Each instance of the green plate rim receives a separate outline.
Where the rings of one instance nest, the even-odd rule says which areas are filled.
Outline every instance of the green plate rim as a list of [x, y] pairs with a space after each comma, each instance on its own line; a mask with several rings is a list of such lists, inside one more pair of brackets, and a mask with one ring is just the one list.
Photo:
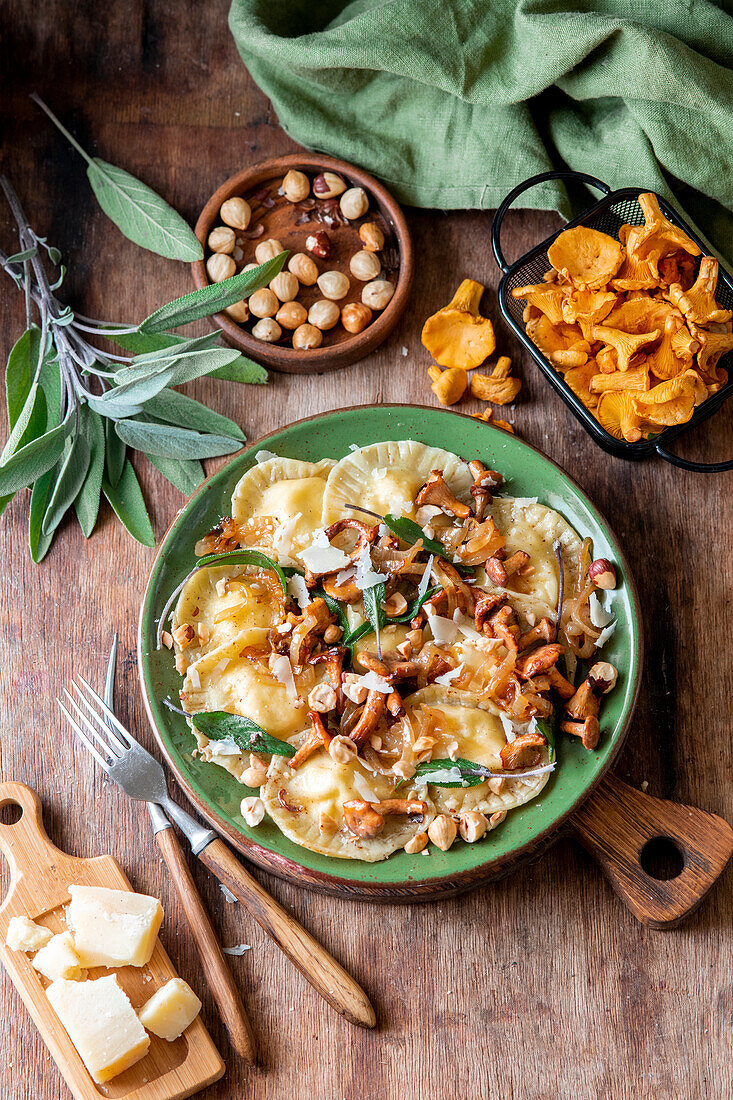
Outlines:
[[[160, 544], [145, 587], [139, 618], [138, 667], [146, 712], [158, 743], [180, 786], [200, 814], [250, 861], [281, 878], [323, 892], [378, 901], [427, 899], [457, 893], [504, 874], [514, 864], [530, 858], [552, 840], [602, 780], [619, 753], [628, 732], [639, 691], [643, 662], [643, 626], [637, 589], [626, 558], [607, 520], [568, 472], [533, 445], [461, 412], [421, 405], [397, 403], [353, 406], [304, 417], [255, 440], [208, 477], [177, 512]], [[470, 846], [458, 841], [447, 853], [435, 851], [429, 859], [400, 852], [384, 861], [370, 864], [324, 857], [294, 845], [270, 822], [271, 839], [282, 852], [255, 838], [258, 833], [218, 806], [191, 773], [170, 727], [184, 719], [165, 709], [158, 698], [151, 660], [155, 660], [155, 616], [173, 585], [158, 593], [159, 578], [191, 512], [204, 497], [254, 464], [257, 450], [278, 448], [278, 441], [308, 426], [315, 432], [353, 414], [363, 414], [364, 422], [385, 418], [378, 439], [418, 437], [435, 418], [448, 435], [462, 426], [479, 441], [480, 455], [501, 469], [501, 449], [526, 453], [546, 467], [550, 481], [558, 482], [591, 518], [596, 530], [583, 532], [608, 543], [621, 580], [615, 594], [624, 598], [615, 602], [617, 612], [625, 607], [624, 626], [629, 655], [620, 707], [612, 733], [604, 735], [598, 750], [573, 762], [588, 774], [575, 784], [579, 790], [546, 822], [538, 820], [548, 793], [558, 783], [555, 775], [538, 798], [512, 812], [504, 825], [479, 844]], [[519, 817], [523, 821], [534, 807], [527, 838], [510, 845], [495, 843]], [[413, 860], [404, 877], [394, 875], [395, 860]], [[390, 424], [401, 417], [413, 418], [412, 426], [393, 431]], [[190, 565], [194, 562], [192, 533], [184, 532]], [[536, 491], [542, 502], [563, 510], [547, 499], [555, 490]], [[576, 747], [564, 740], [558, 772], [562, 774], [562, 758]], [[460, 452], [456, 444], [437, 439], [433, 444]], [[216, 765], [198, 765], [226, 776]], [[348, 450], [335, 447], [333, 457]], [[177, 571], [180, 581], [185, 573], [185, 566]]]

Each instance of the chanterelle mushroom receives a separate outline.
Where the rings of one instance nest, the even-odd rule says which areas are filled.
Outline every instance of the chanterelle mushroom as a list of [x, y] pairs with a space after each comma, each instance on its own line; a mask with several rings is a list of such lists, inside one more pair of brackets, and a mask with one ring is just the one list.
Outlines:
[[343, 804], [344, 812], [344, 818], [349, 829], [356, 835], [366, 839], [372, 839], [377, 836], [383, 831], [385, 823], [384, 817], [389, 814], [403, 814], [411, 816], [424, 816], [427, 811], [427, 806], [424, 802], [412, 799], [390, 799], [372, 803], [356, 799]]
[[471, 516], [471, 511], [469, 507], [457, 500], [446, 483], [440, 470], [433, 470], [415, 500], [415, 507], [422, 507], [429, 504], [440, 508], [443, 512], [461, 519], [465, 519]]
[[541, 749], [545, 746], [546, 740], [541, 734], [528, 733], [516, 737], [513, 741], [509, 742], [501, 749], [500, 754], [503, 766], [507, 771], [511, 771], [522, 768], [532, 767], [539, 762]]
[[301, 619], [292, 631], [289, 656], [293, 667], [302, 667], [305, 663], [316, 643], [318, 635], [323, 633], [331, 623], [331, 615], [325, 602], [322, 598], [318, 597], [309, 604], [304, 611]]
[[494, 351], [496, 344], [493, 327], [490, 320], [480, 315], [479, 306], [484, 289], [483, 285], [473, 280], [467, 279], [462, 282], [450, 303], [427, 320], [422, 331], [422, 343], [442, 367], [455, 367], [470, 370], [478, 366]]

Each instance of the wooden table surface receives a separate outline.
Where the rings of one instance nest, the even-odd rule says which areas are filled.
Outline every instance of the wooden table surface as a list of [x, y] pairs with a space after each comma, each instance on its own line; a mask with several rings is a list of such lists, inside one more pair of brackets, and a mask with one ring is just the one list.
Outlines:
[[[247, 942], [252, 950], [232, 960], [263, 1051], [262, 1067], [248, 1071], [229, 1051], [177, 900], [150, 835], [147, 813], [112, 787], [63, 726], [53, 701], [75, 669], [100, 680], [113, 628], [122, 636], [118, 698], [122, 718], [151, 745], [137, 683], [135, 645], [137, 611], [153, 552], [136, 545], [104, 506], [99, 530], [85, 543], [75, 522], [65, 523], [46, 561], [36, 568], [25, 550], [28, 498], [21, 494], [0, 522], [0, 693], [2, 776], [27, 782], [41, 794], [50, 835], [64, 849], [86, 856], [109, 851], [121, 860], [137, 888], [160, 895], [167, 913], [161, 937], [181, 972], [202, 995], [204, 1018], [228, 1064], [228, 1073], [206, 1098], [384, 1100], [576, 1097], [732, 1097], [733, 982], [730, 928], [733, 888], [731, 869], [695, 916], [674, 933], [647, 931], [621, 906], [588, 855], [567, 840], [558, 843], [540, 862], [459, 900], [411, 907], [359, 905], [300, 891], [257, 872], [260, 879], [361, 980], [376, 1006], [380, 1026], [372, 1034], [353, 1029], [329, 1010], [259, 930], [194, 860], [193, 871], [225, 945]], [[273, 375], [267, 388], [200, 381], [189, 392], [239, 420], [251, 439], [310, 413], [365, 402], [434, 401], [426, 383], [427, 356], [419, 341], [421, 323], [469, 275], [488, 284], [484, 307], [497, 323], [498, 351], [512, 355], [525, 384], [511, 419], [520, 435], [564, 466], [608, 516], [633, 566], [645, 615], [647, 660], [640, 702], [617, 774], [638, 787], [733, 817], [730, 636], [732, 475], [695, 476], [655, 461], [633, 466], [598, 450], [510, 338], [498, 316], [494, 289], [499, 279], [488, 245], [491, 213], [407, 212], [416, 245], [417, 275], [411, 305], [395, 336], [366, 361], [325, 377]], [[64, 293], [86, 315], [136, 322], [162, 302], [191, 288], [189, 268], [148, 254], [122, 238], [96, 206], [80, 160], [27, 97], [37, 89], [89, 149], [131, 171], [157, 189], [193, 223], [204, 200], [228, 175], [263, 158], [295, 149], [241, 63], [226, 27], [226, 4], [131, 0], [115, 5], [7, 0], [0, 59], [4, 79], [2, 161], [36, 229], [62, 249], [70, 270]], [[8, 1100], [64, 1098], [67, 1090], [11, 984], [2, 976], [0, 1095]], [[694, 458], [729, 457], [733, 452], [732, 402], [684, 448]], [[143, 461], [138, 468], [159, 537], [183, 501], [177, 492]], [[553, 214], [517, 212], [506, 220], [506, 252], [516, 256], [559, 224]], [[22, 301], [6, 278], [0, 303], [0, 351], [6, 356], [22, 325]], [[0, 243], [12, 246], [11, 217], [0, 206]]]

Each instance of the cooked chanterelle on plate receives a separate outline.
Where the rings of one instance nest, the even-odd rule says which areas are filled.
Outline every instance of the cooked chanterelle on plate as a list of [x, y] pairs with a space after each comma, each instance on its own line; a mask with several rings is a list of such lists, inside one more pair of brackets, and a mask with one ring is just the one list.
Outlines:
[[[447, 850], [457, 836], [472, 843], [503, 821], [507, 812], [539, 795], [555, 765], [555, 740], [560, 730], [580, 738], [588, 750], [599, 743], [599, 701], [617, 682], [612, 664], [593, 660], [614, 627], [595, 590], [615, 587], [615, 569], [606, 559], [591, 560], [590, 547], [557, 512], [533, 499], [501, 496], [502, 474], [443, 450], [405, 439], [357, 448], [340, 460], [314, 463], [258, 453], [258, 463], [241, 478], [232, 497], [232, 515], [196, 545], [196, 554], [206, 556], [181, 587], [169, 633], [163, 628], [177, 591], [162, 616], [160, 642], [175, 649], [177, 669], [184, 678], [180, 699], [204, 760], [224, 768], [249, 789], [242, 803], [242, 817], [254, 827], [266, 813], [293, 842], [325, 855], [375, 862], [400, 849], [420, 853], [429, 840]], [[587, 675], [577, 675], [578, 659], [590, 663]]]

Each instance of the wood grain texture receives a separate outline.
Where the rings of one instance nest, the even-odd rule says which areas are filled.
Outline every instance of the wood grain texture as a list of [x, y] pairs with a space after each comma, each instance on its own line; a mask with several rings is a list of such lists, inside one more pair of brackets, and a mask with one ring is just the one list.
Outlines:
[[[224, 945], [247, 942], [253, 949], [230, 961], [254, 1022], [262, 1064], [248, 1069], [228, 1048], [181, 907], [150, 833], [147, 813], [109, 783], [57, 718], [53, 698], [77, 668], [102, 682], [111, 628], [121, 632], [118, 700], [122, 720], [152, 749], [137, 685], [134, 648], [139, 597], [153, 554], [133, 543], [105, 506], [99, 530], [85, 543], [74, 522], [65, 523], [45, 564], [34, 568], [24, 548], [28, 501], [21, 496], [0, 520], [0, 736], [3, 776], [24, 779], [42, 793], [47, 828], [58, 845], [84, 856], [108, 850], [121, 861], [136, 887], [162, 896], [167, 915], [162, 936], [179, 972], [202, 995], [204, 1020], [228, 1063], [228, 1076], [202, 1094], [208, 1100], [282, 1100], [286, 1097], [476, 1100], [495, 1094], [518, 1100], [552, 1100], [556, 1097], [673, 1100], [732, 1095], [733, 977], [730, 924], [733, 907], [733, 872], [729, 869], [699, 911], [670, 936], [644, 928], [621, 906], [591, 858], [576, 844], [563, 840], [532, 865], [478, 893], [421, 907], [378, 907], [316, 896], [262, 874], [263, 883], [352, 973], [374, 1002], [381, 1027], [369, 1033], [338, 1020], [238, 904], [227, 904], [209, 872], [195, 864], [192, 871]], [[674, 470], [660, 462], [629, 464], [600, 453], [501, 325], [494, 296], [499, 274], [489, 253], [490, 213], [407, 212], [415, 244], [416, 276], [411, 303], [396, 334], [364, 362], [326, 376], [275, 377], [261, 389], [202, 380], [188, 391], [238, 420], [251, 438], [311, 413], [363, 402], [432, 401], [419, 334], [424, 317], [446, 302], [463, 276], [487, 283], [484, 309], [497, 323], [498, 351], [513, 355], [524, 384], [516, 409], [507, 413], [520, 435], [543, 449], [579, 480], [612, 524], [634, 567], [645, 616], [648, 658], [637, 716], [616, 772], [633, 786], [733, 818], [733, 740], [729, 734], [733, 671], [719, 640], [729, 637], [732, 583], [733, 474], [707, 478]], [[226, 0], [194, 5], [177, 0], [133, 0], [110, 6], [52, 0], [41, 6], [7, 0], [0, 57], [3, 163], [35, 225], [71, 259], [66, 298], [88, 315], [136, 321], [192, 285], [187, 267], [149, 255], [123, 239], [95, 206], [81, 162], [27, 98], [36, 89], [92, 151], [123, 166], [161, 192], [194, 224], [204, 200], [226, 177], [261, 159], [295, 150], [245, 71], [226, 30]], [[61, 1100], [69, 1095], [11, 984], [3, 979], [0, 1094], [10, 1100]], [[679, 447], [699, 460], [733, 456], [733, 404]], [[502, 237], [511, 260], [560, 224], [555, 215], [518, 211], [508, 216]], [[182, 497], [143, 461], [137, 466], [161, 536]], [[0, 297], [0, 350], [6, 355], [22, 324], [22, 302], [9, 283]], [[0, 240], [13, 244], [10, 217], [0, 207]]]
[[[118, 863], [107, 854], [84, 860], [55, 848], [44, 830], [39, 796], [27, 786], [13, 781], [0, 784], [0, 807], [21, 809], [21, 817], [14, 823], [0, 825], [0, 850], [11, 867], [11, 886], [0, 910], [0, 959], [65, 1078], [75, 1100], [95, 1100], [100, 1094], [74, 1045], [44, 993], [50, 983], [33, 968], [30, 955], [4, 946], [8, 925], [12, 916], [28, 916], [57, 934], [67, 928], [63, 910], [70, 900], [68, 886], [73, 884], [123, 890], [133, 889]], [[153, 1035], [147, 1055], [104, 1086], [104, 1095], [116, 1100], [183, 1100], [222, 1076], [226, 1069], [199, 1016], [187, 1027], [185, 1035], [170, 1043]], [[178, 974], [158, 939], [148, 963], [143, 967], [118, 967], [114, 972], [136, 1011], [142, 1007], [150, 996]], [[94, 980], [111, 972], [98, 966], [88, 971], [88, 978]]]
[[227, 1030], [229, 1041], [237, 1054], [252, 1065], [256, 1060], [256, 1044], [252, 1028], [243, 1005], [239, 990], [219, 944], [214, 930], [199, 893], [174, 828], [166, 828], [156, 833], [156, 840], [165, 860], [168, 871], [175, 885], [193, 936], [196, 942], [207, 985], [216, 1003], [218, 1012]]

